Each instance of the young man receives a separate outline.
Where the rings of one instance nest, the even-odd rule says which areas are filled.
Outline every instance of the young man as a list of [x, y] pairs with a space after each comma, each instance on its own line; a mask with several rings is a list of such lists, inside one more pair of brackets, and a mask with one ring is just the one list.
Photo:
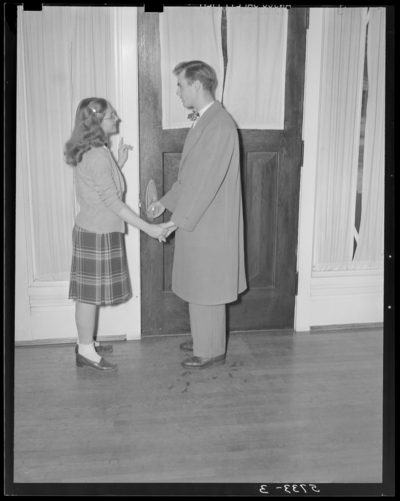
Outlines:
[[225, 363], [226, 347], [226, 304], [235, 301], [238, 295], [246, 289], [244, 262], [243, 221], [239, 157], [239, 147], [237, 129], [232, 119], [219, 102], [213, 99], [213, 89], [216, 82], [215, 73], [209, 65], [200, 61], [178, 63], [173, 72], [177, 77], [178, 93], [184, 107], [195, 111], [189, 116], [195, 119], [186, 139], [181, 159], [178, 179], [167, 194], [148, 208], [153, 217], [161, 215], [166, 208], [172, 213], [171, 220], [163, 225], [170, 233], [176, 231], [175, 249], [172, 279], [172, 291], [189, 304], [189, 309], [192, 339], [180, 344], [182, 351], [193, 351], [193, 355], [182, 363], [185, 368], [198, 369]]

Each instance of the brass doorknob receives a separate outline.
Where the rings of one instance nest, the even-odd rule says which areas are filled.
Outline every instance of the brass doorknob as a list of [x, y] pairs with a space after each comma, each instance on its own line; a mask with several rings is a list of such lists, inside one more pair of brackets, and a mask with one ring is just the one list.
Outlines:
[[148, 184], [146, 190], [146, 195], [145, 202], [146, 212], [148, 219], [153, 220], [154, 220], [154, 217], [149, 212], [149, 208], [152, 203], [158, 201], [158, 197], [157, 190], [154, 180], [151, 179]]

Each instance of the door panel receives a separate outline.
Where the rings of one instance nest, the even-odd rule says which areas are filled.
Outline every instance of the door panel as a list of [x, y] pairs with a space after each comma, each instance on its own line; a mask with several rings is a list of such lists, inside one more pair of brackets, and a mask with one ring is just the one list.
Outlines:
[[276, 243], [275, 239], [276, 231], [276, 205], [278, 157], [277, 152], [248, 152], [242, 177], [244, 184], [245, 216], [246, 225], [245, 236], [245, 248], [247, 259], [247, 281], [250, 289], [274, 288], [275, 254]]
[[[228, 327], [230, 331], [294, 328], [294, 316], [296, 261], [301, 155], [301, 137], [305, 59], [305, 23], [306, 9], [290, 9], [288, 19], [288, 35], [285, 90], [285, 121], [284, 130], [239, 130], [244, 211], [246, 271], [248, 290], [240, 296], [236, 302], [228, 305]], [[161, 130], [161, 92], [160, 51], [158, 13], [145, 13], [140, 9], [138, 18], [139, 48], [140, 165], [142, 210], [141, 217], [146, 218], [143, 200], [147, 184], [151, 178], [155, 180], [160, 197], [168, 191], [177, 178], [181, 154], [188, 129]], [[163, 245], [141, 233], [142, 291], [142, 335], [190, 333], [190, 327], [187, 303], [178, 298], [171, 290], [171, 281], [174, 246], [174, 236], [169, 237], [167, 243]], [[156, 222], [169, 221], [171, 214], [166, 211]]]

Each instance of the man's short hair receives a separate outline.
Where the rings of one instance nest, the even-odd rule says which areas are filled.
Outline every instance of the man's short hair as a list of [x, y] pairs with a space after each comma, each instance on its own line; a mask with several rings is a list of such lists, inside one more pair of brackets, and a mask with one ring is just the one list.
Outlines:
[[183, 71], [185, 71], [185, 77], [190, 84], [197, 80], [201, 82], [204, 90], [209, 90], [212, 94], [217, 81], [215, 71], [207, 64], [201, 61], [190, 61], [188, 62], [181, 62], [174, 68], [173, 73], [176, 77], [178, 75]]

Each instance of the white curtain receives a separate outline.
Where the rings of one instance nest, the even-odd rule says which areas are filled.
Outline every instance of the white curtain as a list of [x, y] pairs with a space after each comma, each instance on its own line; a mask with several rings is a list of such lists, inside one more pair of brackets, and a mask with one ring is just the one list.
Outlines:
[[181, 101], [176, 95], [177, 87], [177, 77], [173, 75], [172, 71], [177, 64], [184, 61], [199, 60], [206, 62], [215, 70], [218, 82], [215, 92], [215, 99], [221, 101], [223, 84], [224, 70], [221, 35], [222, 7], [165, 7], [163, 12], [159, 16], [161, 60], [162, 98], [162, 129], [184, 128], [189, 127], [192, 123], [187, 117], [189, 110], [183, 107]]
[[19, 6], [18, 11], [17, 99], [18, 123], [17, 148], [23, 148], [22, 167], [26, 181], [24, 195], [29, 201], [29, 217], [25, 223], [30, 225], [34, 280], [67, 280], [71, 262], [71, 232], [74, 216], [73, 179], [72, 170], [66, 167], [63, 155], [63, 146], [71, 131], [71, 96], [70, 59], [71, 44], [69, 8], [55, 8], [43, 7], [43, 12], [26, 12]]
[[116, 66], [117, 62], [115, 51], [114, 20], [116, 16], [115, 7], [76, 7], [71, 10], [72, 25], [73, 27], [71, 53], [72, 51], [71, 68], [72, 100], [72, 107], [75, 119], [75, 111], [81, 99], [92, 96], [106, 98], [115, 108], [117, 95]]
[[354, 268], [378, 268], [383, 267], [384, 227], [384, 162], [385, 156], [384, 152], [385, 142], [385, 34], [386, 8], [371, 8], [369, 14], [367, 54], [368, 82], [368, 96], [366, 116], [365, 144], [364, 149], [362, 195], [362, 208], [360, 229], [356, 252], [354, 258]]
[[239, 7], [228, 7], [227, 12], [227, 48], [228, 60], [223, 102], [225, 108], [231, 115], [240, 129], [283, 129], [284, 123], [285, 78], [287, 41], [288, 13], [287, 8], [257, 8], [243, 9]]
[[317, 151], [317, 191], [314, 251], [314, 270], [338, 270], [351, 268], [352, 262], [358, 159], [359, 153], [362, 93], [367, 8], [348, 8], [344, 9], [328, 8], [323, 11], [323, 40], [319, 132]]
[[114, 62], [112, 8], [72, 7], [44, 6], [42, 12], [25, 12], [22, 6], [18, 8], [17, 101], [17, 146], [20, 150], [21, 166], [25, 180], [24, 193], [27, 199], [27, 223], [30, 229], [34, 280], [41, 281], [69, 280], [71, 261], [71, 234], [76, 211], [73, 184], [73, 169], [65, 163], [63, 153], [64, 145], [71, 135], [77, 105], [81, 99], [92, 96], [101, 97], [114, 101], [116, 92]]

